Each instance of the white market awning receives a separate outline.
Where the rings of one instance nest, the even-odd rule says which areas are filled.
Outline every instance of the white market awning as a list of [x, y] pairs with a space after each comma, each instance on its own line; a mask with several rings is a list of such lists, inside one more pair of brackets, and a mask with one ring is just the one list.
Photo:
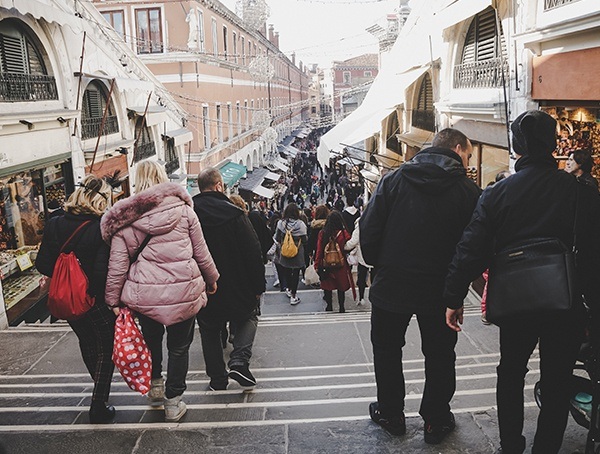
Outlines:
[[415, 130], [405, 133], [397, 134], [396, 136], [399, 141], [405, 143], [410, 146], [414, 147], [421, 148], [426, 144], [430, 144], [435, 134], [434, 132], [422, 131]]
[[28, 14], [37, 19], [42, 19], [49, 23], [54, 22], [61, 26], [66, 26], [76, 33], [80, 33], [83, 29], [83, 19], [75, 15], [75, 11], [62, 11], [56, 3], [51, 6], [36, 0], [21, 1], [7, 0], [0, 0], [0, 8], [13, 9], [24, 15]]
[[455, 0], [451, 2], [444, 8], [434, 14], [434, 21], [439, 29], [444, 30], [470, 18], [482, 11], [486, 8], [491, 5], [491, 0]]
[[290, 168], [286, 165], [276, 160], [274, 160], [267, 164], [267, 167], [275, 168], [280, 170], [286, 173], [289, 169]]
[[261, 185], [260, 185], [251, 190], [253, 191], [252, 192], [260, 196], [265, 198], [270, 199], [274, 197], [274, 191], [268, 188], [266, 188]]
[[163, 136], [163, 138], [170, 139], [174, 140], [174, 146], [179, 146], [191, 142], [193, 139], [193, 132], [186, 128], [182, 128], [180, 129], [174, 130], [166, 132]]
[[264, 175], [264, 178], [273, 181], [278, 181], [280, 177], [278, 174], [268, 171], [268, 173]]
[[146, 93], [154, 90], [154, 85], [152, 82], [143, 80], [124, 78], [120, 78], [116, 77], [115, 81], [118, 91], [140, 91]]
[[166, 107], [160, 106], [148, 106], [147, 113], [145, 106], [141, 107], [127, 107], [129, 114], [137, 116], [144, 116], [144, 112], [146, 115], [146, 121], [145, 122], [146, 126], [153, 126], [163, 122], [167, 121], [167, 111]]

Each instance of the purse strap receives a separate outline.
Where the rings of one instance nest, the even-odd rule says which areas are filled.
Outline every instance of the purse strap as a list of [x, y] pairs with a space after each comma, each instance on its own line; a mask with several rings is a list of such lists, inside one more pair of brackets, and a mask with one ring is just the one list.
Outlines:
[[143, 241], [135, 253], [130, 259], [130, 264], [132, 264], [136, 262], [143, 249], [146, 247], [152, 237], [152, 235], [148, 234]]
[[78, 226], [75, 230], [68, 238], [62, 246], [59, 252], [59, 254], [63, 252], [63, 251], [76, 235], [86, 226], [91, 222], [90, 220], [86, 220]]

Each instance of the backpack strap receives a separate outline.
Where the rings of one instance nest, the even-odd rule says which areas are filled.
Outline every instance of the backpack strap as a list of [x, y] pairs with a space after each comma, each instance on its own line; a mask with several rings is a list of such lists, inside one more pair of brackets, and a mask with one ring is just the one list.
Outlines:
[[68, 238], [62, 246], [60, 250], [59, 249], [59, 254], [63, 252], [63, 251], [72, 240], [82, 229], [84, 227], [87, 225], [92, 221], [88, 220], [85, 220], [87, 221], [82, 222]]
[[130, 257], [130, 264], [132, 264], [136, 262], [143, 249], [147, 246], [152, 237], [152, 235], [148, 234], [140, 245], [139, 247], [132, 257]]

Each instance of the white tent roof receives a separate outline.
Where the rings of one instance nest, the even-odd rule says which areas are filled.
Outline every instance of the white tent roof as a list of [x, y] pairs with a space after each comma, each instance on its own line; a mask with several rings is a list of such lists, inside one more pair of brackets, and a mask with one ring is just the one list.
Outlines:
[[[323, 165], [328, 164], [330, 150], [340, 151], [343, 147], [342, 143], [352, 145], [367, 138], [381, 129], [381, 121], [399, 106], [405, 103], [405, 93], [407, 88], [415, 82], [429, 69], [432, 62], [440, 58], [442, 54], [442, 34], [434, 25], [439, 22], [443, 9], [457, 0], [433, 0], [429, 2], [420, 2], [415, 6], [386, 59], [387, 64], [381, 68], [363, 102], [358, 108], [321, 138], [318, 153], [318, 160]], [[437, 17], [433, 12], [439, 12]]]

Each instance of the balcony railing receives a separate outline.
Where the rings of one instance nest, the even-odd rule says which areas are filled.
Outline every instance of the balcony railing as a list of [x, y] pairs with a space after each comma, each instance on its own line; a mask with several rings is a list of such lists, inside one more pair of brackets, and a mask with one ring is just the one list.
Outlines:
[[10, 73], [0, 74], [0, 101], [5, 102], [33, 101], [58, 100], [58, 95], [55, 77], [46, 75], [33, 75]]
[[412, 125], [418, 128], [429, 131], [435, 131], [435, 118], [433, 110], [421, 110], [415, 109], [412, 113]]
[[[87, 139], [97, 137], [100, 135], [100, 126], [102, 122], [102, 118], [86, 118], [82, 120], [82, 139]], [[102, 136], [108, 135], [119, 132], [117, 116], [107, 116], [105, 122], [102, 132]]]
[[[479, 62], [473, 62], [456, 65], [454, 69], [454, 88], [458, 89], [467, 88], [497, 88], [502, 86], [502, 58], [496, 58]], [[506, 79], [508, 72], [508, 65], [504, 61], [504, 73]]]
[[136, 145], [133, 160], [134, 164], [142, 160], [150, 157], [156, 155], [156, 148], [154, 142], [147, 142], [149, 143], [138, 144]]
[[544, 7], [544, 11], [550, 10], [556, 8], [578, 1], [579, 0], [545, 0]]

